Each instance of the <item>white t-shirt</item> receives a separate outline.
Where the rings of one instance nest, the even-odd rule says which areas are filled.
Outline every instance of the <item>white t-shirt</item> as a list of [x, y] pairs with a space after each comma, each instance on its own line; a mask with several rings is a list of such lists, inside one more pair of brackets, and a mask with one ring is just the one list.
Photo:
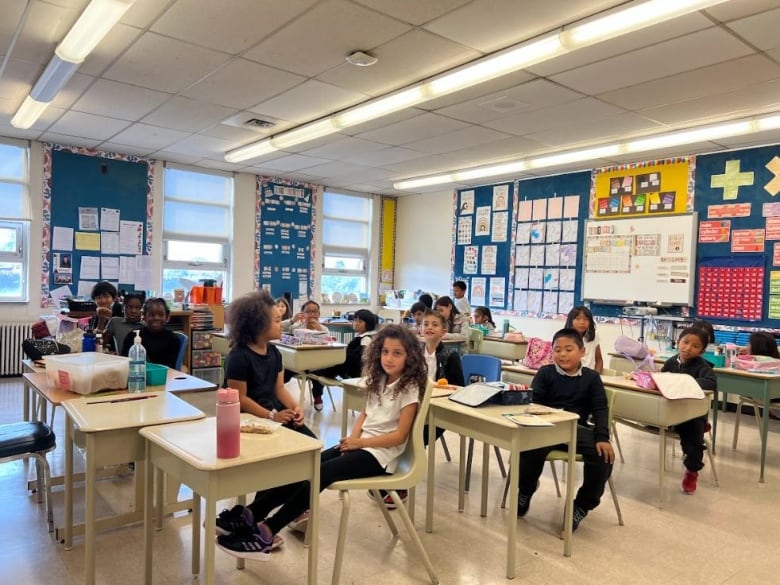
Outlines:
[[595, 335], [593, 340], [589, 341], [584, 341], [585, 353], [581, 360], [582, 365], [591, 369], [595, 369], [596, 361], [596, 349], [599, 345], [599, 340], [598, 335]]
[[[382, 392], [378, 395], [374, 393], [369, 393], [366, 405], [366, 418], [361, 432], [361, 437], [374, 437], [384, 435], [397, 430], [401, 411], [405, 407], [411, 404], [419, 403], [419, 390], [416, 385], [408, 386], [405, 392], [401, 392], [393, 400], [393, 393], [398, 381], [388, 385], [384, 385]], [[393, 447], [379, 448], [368, 447], [363, 450], [372, 454], [388, 474], [395, 472], [399, 458], [406, 448], [406, 441], [400, 444]]]
[[434, 381], [436, 380], [435, 377], [437, 369], [437, 365], [436, 352], [429, 354], [425, 345], [423, 348], [425, 361], [427, 366], [428, 378]]
[[461, 298], [453, 299], [454, 304], [460, 313], [465, 315], [469, 320], [471, 316], [471, 308], [469, 302], [465, 296]]

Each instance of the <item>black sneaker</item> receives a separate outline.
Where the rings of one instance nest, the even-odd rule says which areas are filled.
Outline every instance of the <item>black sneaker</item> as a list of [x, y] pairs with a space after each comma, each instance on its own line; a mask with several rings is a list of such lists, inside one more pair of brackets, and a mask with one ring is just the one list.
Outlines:
[[581, 522], [587, 515], [588, 511], [584, 510], [575, 504], [573, 512], [572, 531], [576, 531], [578, 527]]
[[517, 517], [522, 517], [526, 515], [530, 507], [531, 496], [520, 493], [518, 497]]
[[237, 558], [263, 561], [267, 561], [271, 560], [271, 552], [274, 547], [274, 537], [265, 533], [260, 529], [256, 529], [247, 535], [239, 535], [235, 534], [226, 536], [221, 536], [217, 537], [217, 546], [228, 554]]
[[235, 505], [230, 510], [224, 509], [220, 513], [216, 519], [216, 531], [217, 535], [226, 536], [235, 534], [238, 535], [248, 535], [252, 533], [252, 529], [253, 519], [247, 517], [251, 515], [251, 511], [240, 505]]

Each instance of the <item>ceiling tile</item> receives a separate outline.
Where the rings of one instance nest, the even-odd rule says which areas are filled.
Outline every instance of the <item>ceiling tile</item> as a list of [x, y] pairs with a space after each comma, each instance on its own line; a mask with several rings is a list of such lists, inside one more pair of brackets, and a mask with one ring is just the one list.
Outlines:
[[93, 149], [103, 141], [96, 139], [90, 139], [54, 133], [55, 132], [46, 132], [40, 136], [39, 140], [51, 143], [69, 146], [85, 147]]
[[230, 126], [220, 123], [205, 129], [198, 133], [201, 134], [235, 142], [246, 142], [263, 139], [269, 135], [266, 133], [262, 133], [248, 129]]
[[518, 86], [527, 82], [536, 77], [527, 71], [516, 71], [516, 72], [505, 75], [484, 83], [468, 88], [419, 104], [416, 108], [432, 111], [478, 98]]
[[373, 50], [372, 54], [379, 59], [378, 63], [369, 67], [357, 67], [344, 62], [337, 67], [319, 75], [318, 79], [343, 87], [375, 96], [406, 86], [477, 58], [481, 54], [477, 52], [423, 30], [412, 30]]
[[68, 111], [61, 116], [49, 129], [50, 132], [72, 136], [105, 140], [111, 137], [128, 126], [130, 122], [102, 116], [97, 116], [80, 112]]
[[182, 97], [174, 97], [142, 120], [154, 125], [190, 132], [199, 132], [236, 113], [235, 110]]
[[435, 155], [430, 155], [414, 159], [386, 165], [382, 167], [394, 172], [392, 179], [395, 180], [415, 176], [420, 176], [445, 172], [462, 167], [462, 162], [453, 159], [447, 156]]
[[458, 104], [437, 110], [436, 113], [472, 123], [481, 123], [506, 117], [517, 113], [524, 112], [574, 101], [581, 98], [582, 94], [543, 79], [536, 79], [523, 84]]
[[344, 0], [325, 0], [285, 27], [246, 53], [245, 57], [264, 64], [307, 76], [315, 76], [342, 63], [347, 55], [356, 50], [370, 50], [409, 30], [409, 25]]
[[577, 122], [527, 135], [526, 137], [544, 144], [559, 147], [587, 142], [602, 142], [610, 139], [615, 140], [638, 133], [660, 131], [664, 127], [635, 113], [624, 113], [601, 119], [584, 118]]
[[9, 47], [19, 21], [23, 13], [27, 0], [6, 0], [3, 4], [2, 10], [3, 12], [3, 17], [0, 21], [0, 52], [5, 53], [7, 47]]
[[120, 21], [120, 24], [125, 24], [140, 28], [147, 28], [171, 3], [158, 0], [135, 0]]
[[305, 81], [306, 78], [246, 60], [242, 59], [236, 59], [216, 71], [184, 92], [183, 95], [197, 99], [230, 107], [244, 109], [283, 92]]
[[725, 22], [741, 18], [772, 9], [777, 8], [777, 0], [740, 0], [735, 2], [735, 1], [724, 2], [718, 5], [708, 8], [706, 12], [721, 22]]
[[777, 30], [780, 29], [780, 8], [775, 10], [752, 16], [729, 23], [727, 26], [753, 45], [762, 50], [767, 50], [780, 47], [780, 37]]
[[131, 46], [106, 72], [105, 77], [111, 79], [170, 93], [181, 91], [209, 73], [228, 59], [227, 55], [150, 33], [146, 33]]
[[392, 172], [384, 169], [380, 169], [338, 161], [329, 161], [328, 163], [312, 167], [306, 169], [306, 172], [329, 179], [349, 180], [351, 182], [364, 182], [369, 179], [382, 178], [386, 178], [392, 175]]
[[107, 35], [87, 57], [84, 62], [79, 68], [79, 72], [93, 75], [99, 75], [126, 49], [140, 36], [142, 31], [136, 28], [129, 26], [120, 23], [114, 26]]
[[728, 33], [718, 28], [712, 28], [608, 59], [564, 73], [552, 77], [552, 80], [582, 92], [592, 94], [605, 92], [681, 72], [744, 56], [751, 53], [751, 49]]
[[201, 158], [206, 157], [216, 158], [222, 155], [235, 145], [231, 142], [212, 137], [197, 135], [191, 135], [165, 148], [165, 151], [190, 155], [200, 155]]
[[415, 25], [421, 25], [433, 19], [441, 16], [471, 1], [472, 0], [427, 0], [423, 2], [416, 0], [394, 0], [390, 2], [383, 0], [353, 0], [358, 3], [397, 19]]
[[362, 153], [358, 153], [344, 158], [346, 162], [370, 166], [385, 167], [390, 164], [401, 162], [428, 155], [414, 150], [398, 147], [387, 147], [381, 150], [374, 150]]
[[234, 172], [244, 167], [246, 165], [240, 164], [230, 163], [224, 160], [214, 160], [206, 158], [197, 162], [196, 166], [212, 169], [223, 170], [223, 171]]
[[410, 119], [374, 130], [356, 135], [360, 138], [390, 145], [398, 146], [424, 139], [431, 136], [453, 131], [467, 127], [466, 123], [429, 113], [427, 113]]
[[262, 168], [272, 169], [276, 171], [293, 171], [333, 162], [328, 159], [312, 157], [295, 154], [285, 156], [266, 162], [262, 162]]
[[753, 55], [648, 82], [599, 95], [599, 99], [631, 110], [641, 110], [706, 96], [720, 94], [752, 84], [780, 77], [780, 65], [761, 55]]
[[523, 137], [511, 137], [505, 139], [448, 152], [447, 157], [455, 159], [467, 165], [478, 165], [510, 159], [526, 157], [531, 154], [540, 152], [548, 148], [545, 144]]
[[152, 154], [152, 158], [164, 161], [177, 163], [191, 165], [198, 161], [203, 159], [203, 155], [192, 155], [162, 150]]
[[23, 61], [15, 59], [9, 59], [8, 64], [2, 77], [0, 77], [0, 98], [16, 101], [18, 107], [29, 93], [42, 71], [42, 67], [35, 63]]
[[492, 128], [517, 135], [526, 135], [550, 128], [554, 128], [576, 123], [584, 119], [603, 119], [609, 116], [616, 115], [624, 111], [621, 109], [592, 98], [585, 98], [557, 106], [522, 113], [503, 118], [499, 120], [486, 122], [482, 125]]
[[88, 89], [84, 94], [73, 106], [73, 110], [135, 121], [144, 116], [170, 98], [170, 94], [154, 91], [148, 89], [107, 80], [101, 79]]
[[351, 156], [387, 148], [386, 145], [350, 137], [345, 137], [320, 147], [305, 151], [302, 153], [308, 156], [318, 157], [335, 160], [343, 160]]
[[103, 142], [100, 146], [101, 150], [114, 153], [146, 157], [154, 151], [154, 148], [144, 147], [136, 147], [114, 142]]
[[750, 147], [761, 145], [765, 145], [780, 144], [780, 129], [773, 130], [747, 135], [738, 136], [722, 139], [718, 139], [717, 143], [729, 148]]
[[476, 0], [427, 24], [423, 27], [442, 36], [484, 52], [490, 52], [533, 37], [584, 17], [620, 4], [623, 0], [546, 0], [542, 2], [535, 0]]
[[[80, 9], [57, 6], [37, 0], [33, 0], [25, 24], [14, 48], [13, 54], [14, 58], [33, 62], [44, 65], [49, 62], [54, 53], [55, 47], [62, 39], [81, 13]], [[2, 17], [6, 19], [5, 6], [3, 2]]]
[[79, 73], [75, 73], [70, 79], [65, 86], [55, 97], [51, 103], [53, 106], [63, 108], [70, 108], [75, 101], [79, 99], [87, 88], [95, 81], [94, 77]]
[[233, 54], [237, 54], [245, 50], [290, 20], [297, 17], [317, 1], [315, 0], [285, 0], [281, 2], [274, 0], [232, 0], [228, 2], [215, 2], [211, 0], [179, 0], [154, 23], [152, 30], [178, 39]]
[[271, 99], [250, 108], [251, 111], [261, 115], [267, 115], [301, 123], [308, 121], [363, 101], [368, 97], [365, 95], [314, 80], [309, 80]]
[[19, 139], [30, 140], [36, 140], [40, 135], [40, 130], [31, 129], [21, 129], [11, 126], [10, 123], [3, 123], [4, 116], [0, 116], [0, 136]]
[[470, 126], [456, 131], [431, 137], [405, 145], [409, 148], [433, 154], [443, 154], [454, 151], [508, 138], [506, 134], [493, 130], [479, 126]]
[[341, 130], [341, 134], [348, 135], [354, 135], [361, 134], [419, 116], [427, 112], [416, 108], [409, 108], [372, 120]]
[[190, 133], [144, 124], [134, 124], [113, 137], [111, 141], [115, 143], [137, 147], [148, 147], [146, 152], [162, 149], [188, 136]]

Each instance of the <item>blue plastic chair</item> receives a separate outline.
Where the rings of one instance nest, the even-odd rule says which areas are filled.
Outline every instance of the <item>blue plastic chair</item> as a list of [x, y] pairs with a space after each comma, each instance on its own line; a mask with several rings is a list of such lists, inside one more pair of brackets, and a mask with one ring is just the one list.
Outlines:
[[[461, 360], [465, 383], [469, 385], [473, 381], [495, 382], [500, 381], [501, 375], [502, 363], [500, 359], [493, 356], [478, 354], [466, 354], [461, 357]], [[466, 469], [465, 491], [468, 492], [470, 487], [470, 479], [473, 456], [474, 444], [474, 438], [469, 439]], [[502, 477], [506, 478], [506, 471], [499, 447], [495, 446], [494, 447], [499, 467]]]
[[178, 353], [175, 365], [175, 369], [181, 371], [188, 343], [188, 336], [182, 332], [174, 332], [179, 339], [180, 344]]

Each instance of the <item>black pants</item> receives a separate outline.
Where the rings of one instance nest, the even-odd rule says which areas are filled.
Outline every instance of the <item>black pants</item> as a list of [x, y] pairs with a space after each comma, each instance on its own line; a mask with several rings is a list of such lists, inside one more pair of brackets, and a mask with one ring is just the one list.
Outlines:
[[[312, 372], [313, 374], [330, 378], [342, 375], [342, 365], [337, 365]], [[319, 382], [311, 379], [312, 389], [312, 394], [315, 399], [321, 399], [323, 395], [324, 389], [323, 385]]]
[[704, 441], [704, 434], [707, 421], [707, 415], [687, 421], [674, 426], [673, 429], [680, 437], [680, 443], [684, 456], [683, 464], [690, 471], [698, 472], [704, 467], [703, 460], [705, 446]]
[[[576, 495], [574, 502], [576, 506], [586, 511], [592, 510], [597, 507], [612, 470], [612, 465], [605, 462], [603, 457], [596, 452], [594, 433], [592, 429], [578, 424], [576, 453], [582, 455], [584, 463], [583, 482]], [[521, 452], [519, 464], [519, 495], [531, 496], [536, 490], [538, 480], [542, 472], [548, 453], [553, 450], [567, 450], [567, 445], [558, 445]]]
[[[342, 454], [337, 446], [323, 451], [321, 457], [320, 484], [320, 491], [337, 481], [382, 475], [386, 472], [373, 455], [367, 451], [363, 450], [349, 451]], [[273, 516], [264, 520], [274, 535], [309, 508], [311, 486], [309, 481], [303, 481], [295, 484], [285, 487], [287, 495], [286, 502]], [[255, 516], [256, 521], [262, 517]]]
[[[429, 426], [425, 423], [423, 430], [423, 436], [424, 446], [428, 447], [428, 440]], [[445, 429], [436, 426], [435, 431], [435, 439], [438, 440], [444, 434]]]
[[[297, 486], [302, 482], [280, 486], [256, 492], [254, 500], [247, 507], [252, 511], [255, 521], [257, 522], [263, 519], [274, 509], [285, 503], [289, 497], [290, 490]], [[296, 426], [291, 423], [286, 423], [285, 427], [305, 435], [316, 439], [316, 436], [306, 425]]]

